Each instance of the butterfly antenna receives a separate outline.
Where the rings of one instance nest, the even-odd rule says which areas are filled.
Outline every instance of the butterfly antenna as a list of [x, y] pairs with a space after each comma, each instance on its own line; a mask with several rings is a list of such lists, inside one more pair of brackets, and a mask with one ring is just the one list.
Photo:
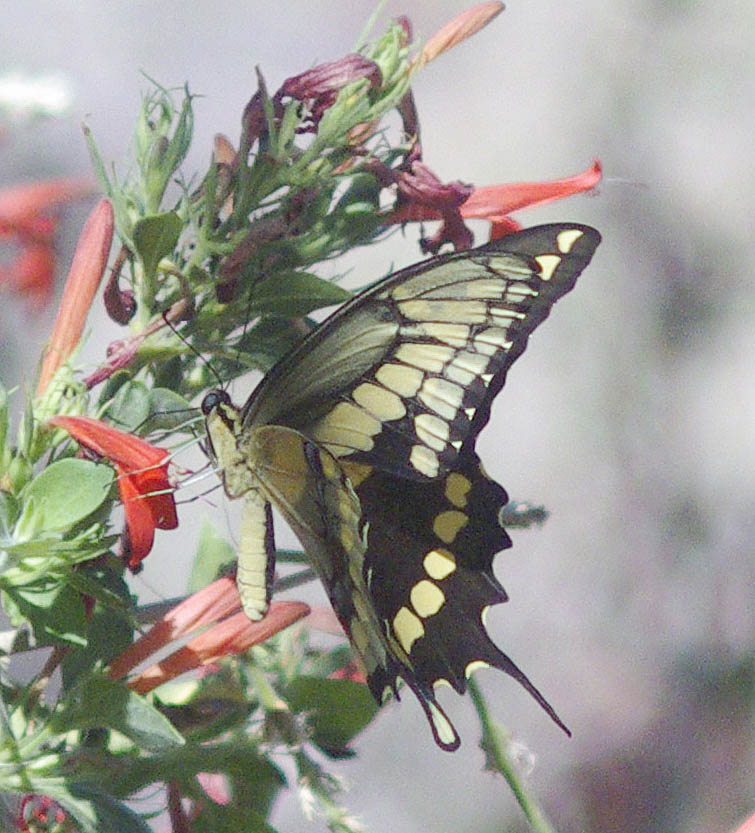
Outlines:
[[216, 379], [218, 383], [218, 388], [225, 389], [225, 383], [214, 367], [190, 341], [182, 335], [174, 324], [170, 319], [167, 311], [163, 311], [162, 316], [164, 322], [184, 344], [207, 368]]

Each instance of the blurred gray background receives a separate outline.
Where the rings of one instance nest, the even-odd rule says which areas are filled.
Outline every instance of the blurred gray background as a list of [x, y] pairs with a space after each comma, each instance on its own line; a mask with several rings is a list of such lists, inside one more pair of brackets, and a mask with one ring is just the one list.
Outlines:
[[[561, 302], [513, 371], [478, 447], [489, 471], [518, 499], [544, 503], [553, 514], [541, 529], [514, 533], [514, 546], [495, 565], [512, 601], [491, 613], [490, 631], [554, 704], [575, 735], [568, 741], [514, 682], [490, 670], [477, 675], [498, 717], [513, 732], [534, 787], [561, 833], [726, 833], [752, 808], [755, 761], [752, 724], [755, 548], [755, 311], [753, 307], [755, 66], [755, 7], [750, 3], [677, 0], [514, 0], [489, 28], [427, 67], [414, 86], [426, 160], [442, 178], [481, 184], [562, 177], [578, 172], [599, 156], [606, 174], [598, 195], [577, 197], [518, 215], [521, 222], [575, 221], [596, 225], [605, 240], [576, 290]], [[374, 7], [371, 0], [308, 2], [38, 0], [34, 4], [6, 0], [0, 70], [64, 74], [76, 94], [68, 117], [19, 127], [4, 124], [0, 183], [86, 173], [90, 167], [79, 125], [86, 118], [105, 157], [124, 170], [145, 73], [167, 87], [189, 82], [196, 99], [196, 142], [185, 171], [204, 169], [215, 132], [238, 137], [240, 111], [255, 87], [254, 67], [260, 65], [272, 90], [286, 77], [349, 51]], [[452, 756], [437, 750], [414, 698], [389, 707], [357, 741], [358, 759], [335, 766], [351, 788], [345, 800], [373, 833], [525, 830], [523, 819], [503, 782], [484, 771], [472, 705], [451, 695], [444, 700], [465, 741]], [[183, 593], [176, 569], [190, 564], [197, 518], [206, 513], [235, 536], [220, 493], [181, 509], [185, 538], [162, 532], [135, 589], [147, 599]], [[0, 305], [0, 372], [7, 387], [30, 379], [54, 311], [32, 317], [20, 301], [4, 296]], [[347, 286], [359, 285], [419, 258], [414, 231], [350, 259]], [[404, 5], [388, 0], [381, 20], [408, 13], [420, 39], [465, 8], [463, 0], [425, 0]], [[95, 319], [85, 359], [97, 363], [109, 341], [122, 336], [115, 324]], [[62, 277], [87, 205], [67, 210], [60, 242]], [[320, 830], [319, 822], [304, 823], [294, 802], [283, 801], [272, 821], [283, 830]]]

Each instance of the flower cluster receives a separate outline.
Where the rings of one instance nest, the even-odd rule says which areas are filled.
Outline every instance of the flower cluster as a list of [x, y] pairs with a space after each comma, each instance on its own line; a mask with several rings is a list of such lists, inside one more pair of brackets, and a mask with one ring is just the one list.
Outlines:
[[[0, 786], [43, 797], [26, 800], [20, 823], [65, 822], [64, 811], [87, 833], [138, 828], [122, 799], [155, 782], [164, 783], [173, 829], [189, 829], [190, 821], [229, 808], [241, 785], [240, 769], [254, 774], [258, 792], [244, 808], [265, 830], [270, 806], [286, 780], [269, 750], [290, 755], [302, 804], [317, 807], [334, 830], [357, 828], [336, 800], [337, 784], [307, 750], [311, 745], [331, 756], [350, 755], [349, 743], [376, 711], [345, 644], [327, 652], [311, 649], [302, 632], [290, 627], [310, 611], [302, 602], [274, 602], [264, 620], [253, 624], [241, 613], [233, 578], [221, 572], [230, 548], [208, 532], [195, 567], [197, 592], [161, 614], [143, 634], [141, 615], [123, 578], [124, 566], [135, 572], [154, 546], [157, 532], [178, 526], [172, 449], [193, 436], [190, 401], [197, 394], [251, 368], [265, 371], [310, 328], [309, 312], [346, 301], [351, 293], [317, 276], [317, 265], [356, 246], [368, 245], [399, 224], [439, 221], [436, 234], [420, 242], [424, 253], [472, 245], [469, 220], [487, 220], [492, 239], [521, 228], [511, 213], [595, 188], [602, 174], [597, 161], [580, 174], [553, 181], [478, 186], [440, 180], [425, 158], [410, 80], [429, 62], [482, 27], [502, 10], [499, 2], [483, 2], [449, 23], [417, 50], [407, 19], [397, 20], [382, 37], [351, 54], [292, 76], [270, 94], [262, 76], [242, 113], [239, 141], [216, 137], [212, 164], [204, 176], [183, 178], [179, 170], [192, 141], [193, 105], [188, 89], [179, 105], [163, 90], [152, 90], [144, 100], [134, 139], [136, 163], [123, 181], [116, 180], [88, 134], [94, 166], [106, 194], [89, 215], [76, 251], [36, 384], [15, 442], [9, 433], [8, 396], [0, 388], [0, 591], [15, 628], [9, 645], [52, 647], [51, 657], [33, 692], [41, 691], [54, 668], [62, 667], [63, 690], [53, 711], [37, 696], [38, 713], [13, 725], [14, 740], [0, 756], [25, 772]], [[0, 191], [0, 236], [19, 247], [19, 254], [0, 274], [0, 282], [40, 305], [52, 294], [54, 214], [62, 204], [89, 192], [88, 182], [69, 180]], [[88, 314], [103, 280], [114, 236], [119, 245], [103, 293], [106, 311], [130, 332], [112, 343], [104, 360], [84, 376], [74, 366]], [[109, 530], [111, 511], [120, 503], [126, 520], [118, 551]], [[391, 137], [383, 117], [398, 112], [402, 129]], [[223, 790], [214, 793], [207, 772], [224, 773]], [[280, 581], [291, 586], [311, 576], [307, 568]], [[30, 694], [21, 686], [11, 694], [28, 706]], [[299, 561], [298, 553], [279, 553], [278, 561]], [[339, 706], [347, 691], [351, 712], [345, 716]], [[111, 741], [100, 744], [95, 730], [107, 733]], [[150, 442], [143, 435], [158, 431], [161, 439]], [[178, 181], [178, 198], [167, 196]]]

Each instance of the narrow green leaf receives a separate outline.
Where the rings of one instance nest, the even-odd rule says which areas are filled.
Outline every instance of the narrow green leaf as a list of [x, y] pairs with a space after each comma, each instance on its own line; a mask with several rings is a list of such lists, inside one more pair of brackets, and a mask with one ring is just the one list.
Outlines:
[[182, 229], [182, 222], [174, 210], [143, 218], [135, 224], [133, 234], [134, 243], [138, 254], [143, 264], [146, 275], [150, 278], [154, 276], [161, 259], [173, 253]]
[[253, 299], [253, 308], [260, 313], [288, 317], [299, 317], [313, 310], [345, 302], [352, 297], [350, 292], [333, 283], [306, 272], [290, 271], [262, 281], [255, 287]]
[[107, 728], [117, 730], [130, 739], [140, 748], [149, 752], [163, 752], [168, 747], [182, 746], [185, 740], [165, 716], [144, 698], [130, 691], [120, 683], [103, 676], [92, 674], [81, 681], [53, 717], [52, 722], [54, 730], [61, 733], [77, 729]]
[[94, 512], [104, 501], [108, 495], [114, 478], [113, 470], [108, 466], [81, 459], [68, 458], [53, 463], [40, 472], [23, 491], [21, 496], [24, 503], [34, 501], [34, 527], [39, 530], [50, 531], [68, 529]]

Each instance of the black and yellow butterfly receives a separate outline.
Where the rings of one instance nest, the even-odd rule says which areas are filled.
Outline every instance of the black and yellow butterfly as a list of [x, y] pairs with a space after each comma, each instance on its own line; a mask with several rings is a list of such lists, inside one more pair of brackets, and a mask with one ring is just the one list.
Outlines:
[[275, 555], [271, 503], [291, 525], [321, 577], [335, 611], [366, 671], [370, 688], [379, 703], [397, 692], [398, 676], [415, 692], [429, 719], [436, 742], [447, 751], [458, 748], [459, 736], [435, 698], [435, 688], [446, 683], [462, 694], [473, 670], [494, 665], [519, 681], [562, 728], [567, 729], [534, 685], [488, 637], [484, 623], [488, 607], [508, 599], [492, 572], [493, 556], [512, 544], [499, 519], [507, 498], [505, 490], [486, 475], [475, 452], [475, 440], [488, 420], [492, 401], [503, 385], [510, 365], [524, 351], [530, 333], [547, 317], [553, 304], [571, 289], [601, 240], [595, 229], [575, 224], [554, 224], [527, 229], [471, 251], [438, 257], [393, 274], [360, 294], [325, 321], [271, 369], [239, 412], [224, 391], [212, 391], [203, 402], [211, 448], [229, 496], [245, 498], [237, 582], [247, 615], [261, 619], [269, 601]]

